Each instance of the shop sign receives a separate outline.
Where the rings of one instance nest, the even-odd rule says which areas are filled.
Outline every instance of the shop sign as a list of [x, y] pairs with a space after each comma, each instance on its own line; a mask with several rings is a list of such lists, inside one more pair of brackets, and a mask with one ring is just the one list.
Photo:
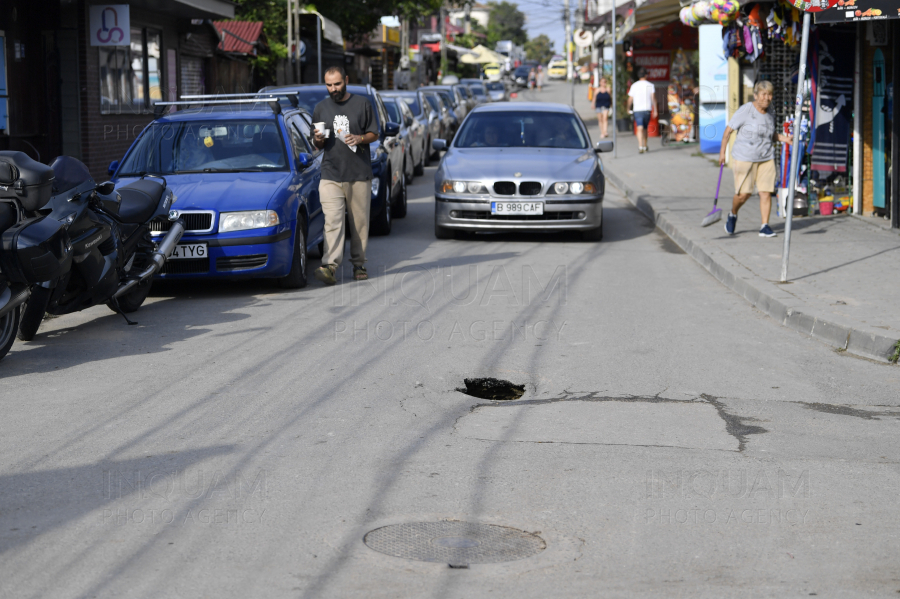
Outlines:
[[838, 0], [792, 0], [791, 4], [799, 10], [807, 12], [816, 13], [824, 11], [837, 4]]
[[642, 67], [646, 69], [648, 74], [646, 78], [650, 81], [668, 81], [670, 78], [670, 56], [669, 52], [655, 52], [653, 53], [635, 53], [633, 58], [635, 67]]
[[828, 10], [818, 13], [815, 18], [816, 23], [830, 23], [855, 22], [894, 19], [900, 18], [900, 0], [838, 0], [837, 4]]
[[128, 5], [91, 5], [89, 14], [90, 28], [90, 46], [130, 46], [130, 17]]

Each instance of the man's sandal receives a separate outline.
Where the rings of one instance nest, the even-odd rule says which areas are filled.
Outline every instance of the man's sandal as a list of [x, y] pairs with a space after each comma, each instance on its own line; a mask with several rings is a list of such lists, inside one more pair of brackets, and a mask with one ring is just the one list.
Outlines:
[[314, 274], [315, 278], [327, 285], [335, 285], [337, 281], [335, 275], [336, 267], [333, 265], [324, 265], [315, 270]]
[[368, 280], [368, 275], [365, 266], [354, 266], [353, 271], [353, 278], [358, 281]]

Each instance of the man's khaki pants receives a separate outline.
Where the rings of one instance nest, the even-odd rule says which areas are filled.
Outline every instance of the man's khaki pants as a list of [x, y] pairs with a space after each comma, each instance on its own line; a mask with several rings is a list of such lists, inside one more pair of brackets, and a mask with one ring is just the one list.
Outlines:
[[352, 230], [351, 239], [351, 255], [350, 262], [355, 266], [363, 266], [366, 260], [366, 251], [368, 239], [371, 198], [371, 181], [337, 182], [324, 179], [320, 181], [319, 190], [320, 199], [325, 219], [324, 232], [324, 254], [322, 260], [323, 265], [331, 264], [338, 268], [342, 261], [346, 238], [345, 227], [345, 209], [349, 216], [349, 223]]

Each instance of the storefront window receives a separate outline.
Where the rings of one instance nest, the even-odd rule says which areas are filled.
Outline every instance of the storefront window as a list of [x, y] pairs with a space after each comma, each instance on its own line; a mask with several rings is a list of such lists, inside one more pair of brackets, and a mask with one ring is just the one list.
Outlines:
[[127, 47], [99, 47], [101, 107], [101, 114], [118, 114], [129, 112], [137, 114], [149, 112], [155, 102], [162, 100], [161, 46], [161, 36], [158, 31], [135, 28], [131, 29], [131, 45]]

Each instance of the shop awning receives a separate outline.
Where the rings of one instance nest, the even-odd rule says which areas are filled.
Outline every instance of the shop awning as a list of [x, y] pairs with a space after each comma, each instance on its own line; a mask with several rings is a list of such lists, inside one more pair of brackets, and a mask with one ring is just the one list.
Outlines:
[[638, 0], [635, 15], [635, 23], [634, 30], [637, 31], [663, 26], [679, 19], [679, 14], [681, 7], [680, 0], [645, 0], [642, 2]]
[[463, 47], [456, 45], [451, 44], [447, 43], [446, 46], [448, 50], [452, 50], [460, 56], [469, 55], [474, 56], [478, 54], [473, 50]]
[[493, 63], [504, 64], [507, 58], [500, 54], [489, 49], [482, 45], [479, 45], [472, 49], [472, 53], [464, 55], [460, 60], [462, 62], [468, 64], [482, 64]]
[[322, 27], [322, 34], [325, 39], [342, 46], [344, 43], [340, 26], [315, 11], [304, 9], [300, 9], [300, 14], [315, 15], [321, 19]]

